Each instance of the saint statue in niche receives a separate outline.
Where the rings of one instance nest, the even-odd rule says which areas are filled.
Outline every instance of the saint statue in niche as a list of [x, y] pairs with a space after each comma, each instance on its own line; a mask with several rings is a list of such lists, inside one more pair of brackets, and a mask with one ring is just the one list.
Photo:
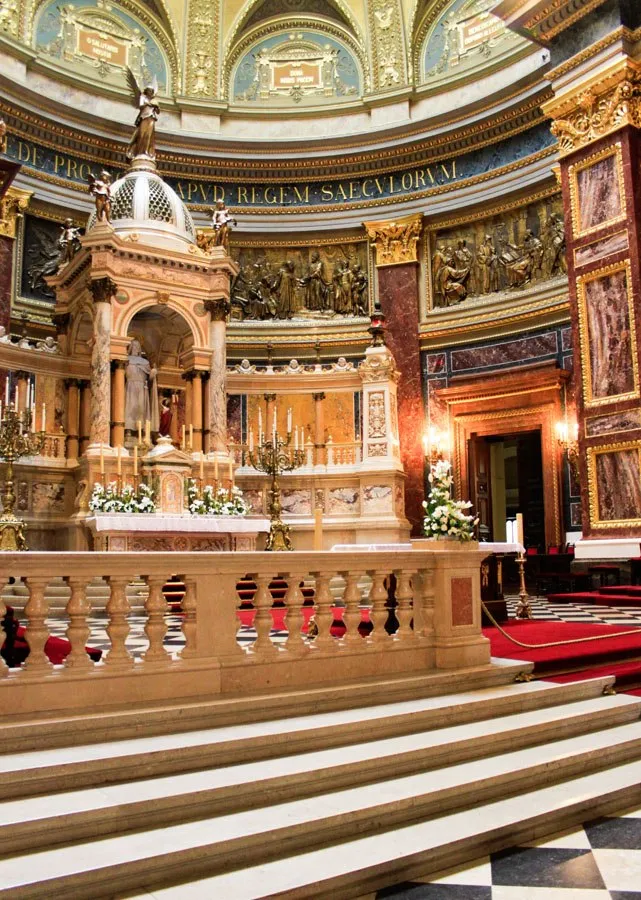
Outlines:
[[158, 433], [162, 436], [166, 436], [170, 435], [172, 418], [172, 404], [176, 402], [176, 398], [173, 394], [171, 398], [164, 395], [161, 401], [160, 415]]
[[155, 125], [160, 113], [160, 107], [156, 101], [158, 89], [158, 84], [155, 75], [151, 84], [141, 88], [132, 70], [127, 67], [127, 80], [131, 95], [138, 112], [135, 124], [135, 130], [130, 142], [127, 152], [127, 159], [132, 160], [141, 155], [155, 161]]
[[139, 427], [144, 428], [146, 421], [150, 421], [150, 428], [152, 432], [159, 432], [160, 420], [157, 385], [156, 381], [157, 369], [151, 365], [138, 339], [133, 337], [127, 349], [128, 357], [126, 370], [125, 429], [131, 432], [137, 431]]

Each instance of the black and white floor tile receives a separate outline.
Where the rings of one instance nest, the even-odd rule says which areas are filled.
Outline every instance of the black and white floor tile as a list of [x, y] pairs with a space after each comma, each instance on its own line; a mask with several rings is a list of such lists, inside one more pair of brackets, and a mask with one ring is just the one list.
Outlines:
[[378, 891], [360, 900], [479, 900], [641, 900], [641, 807], [621, 814], [588, 822], [580, 828], [546, 839], [496, 853], [459, 868], [424, 878], [420, 878]]
[[[641, 624], [641, 600], [638, 606], [617, 607], [613, 606], [601, 606], [589, 603], [568, 603], [558, 604], [550, 603], [543, 597], [533, 597], [530, 602], [534, 619], [556, 620], [576, 623], [577, 622], [635, 626]], [[519, 597], [506, 597], [509, 616], [514, 616]]]

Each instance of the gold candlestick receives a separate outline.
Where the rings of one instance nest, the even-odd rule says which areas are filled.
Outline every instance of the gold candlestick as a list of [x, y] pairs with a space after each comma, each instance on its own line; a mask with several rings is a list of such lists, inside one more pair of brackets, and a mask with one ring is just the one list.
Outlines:
[[519, 571], [519, 580], [520, 584], [519, 597], [519, 601], [516, 608], [515, 613], [516, 618], [529, 619], [533, 618], [529, 595], [526, 588], [525, 575], [525, 556], [523, 550], [520, 550], [517, 559], [517, 563]]
[[265, 549], [269, 551], [284, 551], [293, 549], [289, 535], [289, 526], [282, 521], [282, 507], [280, 499], [280, 490], [279, 477], [283, 472], [292, 470], [305, 464], [305, 451], [291, 448], [291, 431], [287, 434], [286, 439], [281, 439], [275, 429], [271, 441], [260, 441], [256, 451], [249, 450], [249, 461], [254, 468], [271, 476], [269, 512], [270, 516], [270, 530]]
[[0, 551], [20, 551], [28, 549], [24, 533], [26, 528], [25, 522], [14, 514], [16, 498], [14, 487], [14, 475], [13, 468], [14, 462], [22, 457], [40, 454], [44, 446], [46, 435], [44, 428], [38, 432], [31, 431], [33, 423], [31, 410], [17, 411], [8, 405], [3, 412], [0, 424], [0, 456], [6, 463], [5, 479], [3, 493], [3, 504], [4, 510], [0, 517]]

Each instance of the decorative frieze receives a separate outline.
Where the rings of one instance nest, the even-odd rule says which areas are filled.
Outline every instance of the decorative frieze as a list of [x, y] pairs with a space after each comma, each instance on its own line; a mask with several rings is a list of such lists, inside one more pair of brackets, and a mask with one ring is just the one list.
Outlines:
[[219, 0], [190, 0], [188, 13], [187, 34], [187, 49], [184, 74], [185, 92], [188, 96], [205, 98], [218, 96], [218, 60]]
[[399, 0], [369, 0], [368, 4], [373, 74], [373, 88], [381, 90], [398, 88], [407, 84], [407, 69], [403, 28], [402, 6]]

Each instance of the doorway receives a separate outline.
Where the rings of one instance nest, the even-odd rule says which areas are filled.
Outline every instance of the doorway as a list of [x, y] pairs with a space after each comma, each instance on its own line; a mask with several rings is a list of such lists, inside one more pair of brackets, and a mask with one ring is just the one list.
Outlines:
[[540, 429], [512, 434], [494, 435], [471, 435], [468, 444], [470, 482], [470, 496], [479, 519], [479, 538], [483, 541], [506, 541], [506, 521], [514, 518], [518, 512], [523, 513], [525, 545], [546, 550], [543, 464], [541, 434]]

